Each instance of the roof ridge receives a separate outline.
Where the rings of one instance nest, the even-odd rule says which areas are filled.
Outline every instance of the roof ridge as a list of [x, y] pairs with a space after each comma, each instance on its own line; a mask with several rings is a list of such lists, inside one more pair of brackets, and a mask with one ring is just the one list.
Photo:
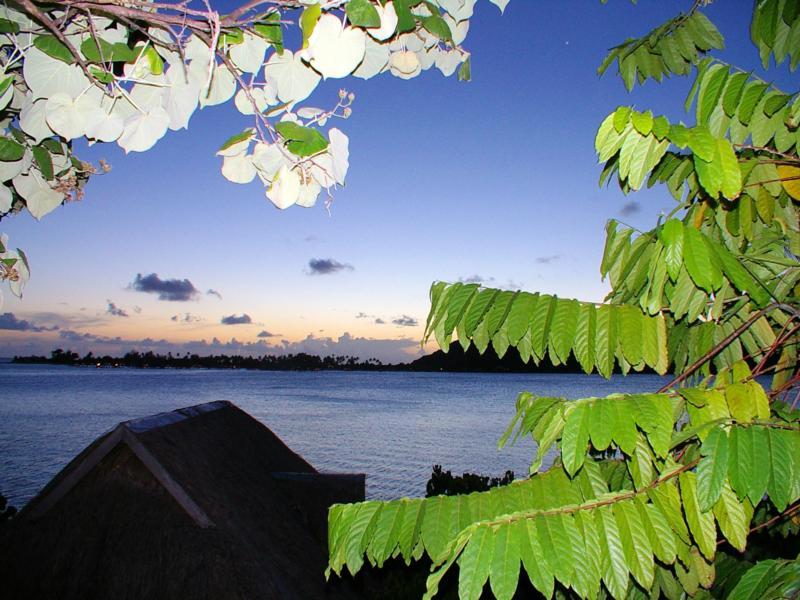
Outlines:
[[141, 433], [170, 425], [191, 418], [228, 407], [235, 407], [234, 403], [224, 400], [220, 400], [181, 408], [125, 421], [120, 424], [133, 433]]

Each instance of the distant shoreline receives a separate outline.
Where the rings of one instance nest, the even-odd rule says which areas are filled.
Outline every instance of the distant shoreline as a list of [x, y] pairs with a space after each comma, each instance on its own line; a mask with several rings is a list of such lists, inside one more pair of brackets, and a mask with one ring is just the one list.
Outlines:
[[439, 350], [408, 363], [386, 364], [375, 358], [363, 360], [353, 356], [320, 356], [302, 353], [275, 356], [269, 355], [258, 356], [218, 355], [200, 356], [196, 354], [174, 355], [162, 355], [151, 352], [143, 353], [132, 351], [121, 357], [99, 356], [90, 353], [82, 357], [73, 351], [58, 349], [53, 351], [50, 356], [14, 356], [11, 362], [15, 364], [41, 364], [99, 368], [182, 369], [231, 369], [279, 371], [369, 371], [515, 373], [584, 373], [572, 356], [566, 364], [554, 365], [546, 358], [537, 365], [523, 362], [516, 350], [512, 348], [500, 359], [491, 346], [481, 355], [473, 345], [465, 352], [459, 344], [454, 344], [447, 354]]

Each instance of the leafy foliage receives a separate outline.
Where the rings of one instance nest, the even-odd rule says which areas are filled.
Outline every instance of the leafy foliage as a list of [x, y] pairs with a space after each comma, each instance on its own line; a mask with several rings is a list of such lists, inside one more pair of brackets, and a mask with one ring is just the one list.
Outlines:
[[[432, 563], [425, 597], [435, 596], [446, 573], [457, 570], [459, 597], [478, 598], [489, 588], [496, 598], [512, 598], [523, 576], [545, 597], [681, 598], [686, 597], [776, 598], [797, 596], [800, 570], [796, 542], [800, 528], [800, 413], [797, 409], [800, 255], [798, 232], [800, 97], [704, 55], [723, 46], [723, 39], [694, 2], [691, 9], [645, 35], [614, 47], [599, 69], [602, 74], [615, 60], [625, 85], [696, 71], [685, 109], [694, 109], [694, 124], [688, 125], [623, 105], [601, 122], [594, 144], [602, 167], [601, 185], [615, 177], [624, 193], [663, 183], [679, 204], [650, 231], [640, 232], [609, 220], [600, 271], [612, 289], [601, 305], [535, 293], [484, 288], [474, 284], [435, 282], [430, 291], [431, 308], [425, 330], [446, 352], [455, 337], [466, 350], [473, 343], [481, 353], [491, 344], [499, 356], [515, 346], [524, 360], [566, 362], [572, 354], [586, 373], [652, 369], [675, 377], [659, 392], [566, 400], [522, 392], [500, 447], [530, 437], [537, 447], [528, 478], [486, 491], [445, 497], [333, 506], [329, 516], [329, 573], [357, 572], [366, 561], [378, 567], [391, 556], [410, 562], [426, 556]], [[757, 0], [750, 32], [764, 63], [789, 61], [793, 70], [800, 55], [800, 7], [789, 0]], [[793, 542], [766, 543], [775, 534]], [[763, 377], [771, 374], [771, 388], [762, 388]]]
[[[459, 69], [459, 79], [469, 79], [468, 52], [462, 48], [475, 0], [436, 3], [420, 0], [348, 0], [333, 3], [268, 1], [244, 3], [223, 15], [201, 0], [129, 4], [95, 0], [65, 7], [64, 3], [10, 2], [0, 6], [0, 219], [26, 210], [38, 220], [64, 203], [82, 197], [84, 184], [98, 169], [72, 155], [72, 140], [115, 143], [128, 152], [143, 152], [153, 147], [168, 131], [187, 128], [196, 109], [231, 102], [239, 112], [254, 119], [246, 135], [230, 138], [219, 151], [222, 175], [232, 182], [245, 184], [259, 178], [264, 185], [266, 198], [279, 208], [313, 206], [325, 189], [328, 205], [335, 189], [344, 184], [349, 164], [349, 139], [330, 122], [350, 116], [355, 95], [342, 89], [332, 107], [302, 106], [323, 79], [353, 76], [368, 79], [385, 72], [407, 80], [434, 66], [447, 77]], [[28, 275], [27, 265], [6, 254], [0, 275], [18, 295]], [[299, 30], [296, 36], [283, 33], [294, 22]], [[490, 0], [502, 10], [508, 0]]]

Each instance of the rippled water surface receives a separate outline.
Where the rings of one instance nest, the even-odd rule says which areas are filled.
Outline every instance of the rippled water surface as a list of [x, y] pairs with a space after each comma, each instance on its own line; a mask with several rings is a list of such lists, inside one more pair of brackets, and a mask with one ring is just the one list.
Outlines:
[[521, 391], [572, 398], [607, 395], [614, 392], [655, 391], [664, 381], [659, 376], [637, 375], [605, 381], [598, 376], [539, 374], [414, 373], [397, 372], [269, 372], [265, 371], [97, 369], [49, 366], [0, 364], [0, 491], [18, 507], [28, 500], [78, 452], [120, 421], [208, 401], [229, 400], [259, 419], [320, 471], [367, 473], [367, 496], [381, 498], [421, 495], [434, 463], [459, 473], [466, 470], [498, 475], [510, 468], [519, 476], [526, 473], [535, 448], [530, 440], [499, 452], [495, 444], [513, 415], [515, 396]]

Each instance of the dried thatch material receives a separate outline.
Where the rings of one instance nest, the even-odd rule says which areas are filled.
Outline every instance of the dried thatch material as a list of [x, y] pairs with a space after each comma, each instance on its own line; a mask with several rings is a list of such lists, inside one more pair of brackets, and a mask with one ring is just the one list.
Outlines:
[[347, 598], [353, 596], [341, 580], [326, 585], [323, 575], [326, 559], [326, 512], [331, 503], [364, 500], [364, 475], [322, 475], [263, 425], [229, 402], [217, 402], [123, 423], [96, 440], [64, 468], [4, 529], [0, 543], [0, 599], [172, 599]]

